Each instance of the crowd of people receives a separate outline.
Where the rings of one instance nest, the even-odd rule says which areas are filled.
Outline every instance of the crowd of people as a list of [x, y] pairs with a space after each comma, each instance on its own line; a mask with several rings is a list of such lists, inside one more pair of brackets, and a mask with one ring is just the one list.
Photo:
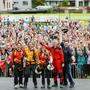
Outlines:
[[[68, 85], [67, 79], [69, 80], [70, 84], [70, 88], [74, 87], [75, 84], [73, 80], [71, 70], [71, 66], [74, 65], [77, 70], [78, 73], [77, 74], [79, 78], [83, 78], [81, 77], [85, 76], [85, 70], [84, 65], [89, 64], [90, 64], [90, 31], [89, 26], [84, 26], [79, 22], [81, 21], [74, 20], [70, 20], [67, 18], [64, 20], [57, 20], [59, 19], [53, 20], [47, 20], [47, 22], [39, 22], [41, 21], [35, 22], [36, 19], [33, 15], [30, 19], [29, 17], [25, 18], [21, 18], [17, 20], [13, 19], [14, 20], [10, 20], [10, 17], [2, 17], [1, 15], [0, 20], [0, 71], [6, 76], [14, 76], [14, 85], [16, 89], [18, 84], [19, 84], [21, 88], [24, 83], [24, 86], [25, 87], [27, 87], [28, 81], [29, 76], [32, 75], [32, 77], [35, 88], [37, 88], [37, 77], [38, 73], [41, 77], [42, 75], [42, 81], [41, 79], [42, 84], [41, 88], [45, 88], [45, 76], [47, 79], [47, 88], [51, 88], [50, 83], [50, 78], [53, 77], [54, 79], [54, 85], [51, 86], [56, 87], [58, 86], [57, 75], [59, 79], [60, 77], [60, 81], [59, 83], [61, 88]], [[23, 76], [24, 78], [24, 82], [23, 81]], [[18, 79], [19, 76], [19, 81]]]

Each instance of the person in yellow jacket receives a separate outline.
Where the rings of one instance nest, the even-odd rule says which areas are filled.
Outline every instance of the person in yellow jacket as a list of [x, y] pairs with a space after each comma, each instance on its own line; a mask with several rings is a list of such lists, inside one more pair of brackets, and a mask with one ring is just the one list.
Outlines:
[[37, 83], [36, 76], [37, 76], [35, 72], [35, 68], [37, 63], [38, 58], [38, 54], [39, 50], [35, 49], [34, 46], [35, 45], [30, 44], [29, 45], [24, 47], [24, 51], [25, 55], [26, 65], [24, 65], [25, 69], [25, 74], [24, 72], [25, 77], [24, 80], [24, 84], [25, 88], [27, 88], [28, 78], [30, 74], [31, 71], [32, 73], [33, 79], [34, 87], [37, 88]]

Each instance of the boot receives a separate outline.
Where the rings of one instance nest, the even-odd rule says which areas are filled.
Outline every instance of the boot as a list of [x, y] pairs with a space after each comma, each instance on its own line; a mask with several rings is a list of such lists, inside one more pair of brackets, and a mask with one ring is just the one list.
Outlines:
[[42, 85], [41, 88], [45, 88], [45, 85]]
[[27, 88], [27, 83], [24, 83], [24, 88]]
[[54, 81], [54, 85], [51, 86], [53, 87], [58, 87], [58, 85], [57, 81]]
[[49, 85], [47, 85], [47, 88], [50, 89], [52, 87]]

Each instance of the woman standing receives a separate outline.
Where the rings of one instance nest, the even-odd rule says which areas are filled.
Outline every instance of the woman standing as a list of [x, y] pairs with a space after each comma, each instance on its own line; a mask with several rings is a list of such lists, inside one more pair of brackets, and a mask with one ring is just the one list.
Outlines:
[[77, 54], [77, 64], [78, 76], [81, 78], [83, 78], [84, 74], [83, 70], [84, 70], [83, 64], [84, 66], [87, 62], [85, 58], [85, 56], [82, 50], [80, 49], [78, 49]]

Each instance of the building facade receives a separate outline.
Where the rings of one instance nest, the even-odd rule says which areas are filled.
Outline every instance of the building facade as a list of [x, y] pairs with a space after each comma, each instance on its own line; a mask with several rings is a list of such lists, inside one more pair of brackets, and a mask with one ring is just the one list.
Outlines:
[[11, 0], [0, 0], [0, 11], [3, 11], [12, 10], [12, 5], [13, 1]]
[[13, 9], [16, 10], [27, 10], [32, 8], [32, 0], [13, 0]]
[[0, 11], [4, 11], [17, 10], [22, 10], [31, 9], [32, 7], [32, 0], [0, 0]]
[[[0, 11], [4, 11], [15, 10], [28, 10], [32, 9], [32, 0], [0, 0]], [[90, 0], [69, 0], [69, 6], [74, 7], [90, 7]], [[47, 5], [56, 6], [63, 2], [65, 0], [45, 0], [46, 4]]]
[[3, 0], [0, 0], [0, 10], [1, 12], [4, 7], [3, 4]]
[[76, 7], [90, 7], [90, 0], [76, 0]]
[[[87, 6], [85, 7], [90, 6], [90, 0], [69, 0], [69, 5], [73, 7], [78, 7]], [[58, 5], [64, 1], [65, 0], [44, 0], [46, 1], [46, 5], [50, 5], [54, 6]]]

